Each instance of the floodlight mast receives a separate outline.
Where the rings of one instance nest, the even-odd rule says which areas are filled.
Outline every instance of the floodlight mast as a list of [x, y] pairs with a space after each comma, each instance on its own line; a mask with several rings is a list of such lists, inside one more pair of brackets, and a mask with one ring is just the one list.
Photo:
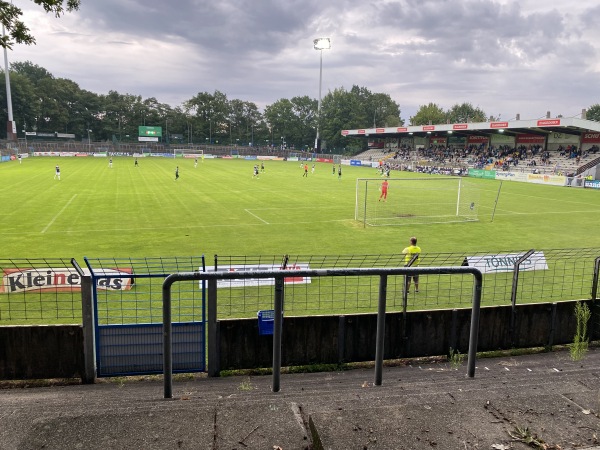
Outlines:
[[321, 111], [321, 101], [322, 79], [322, 51], [326, 50], [331, 48], [330, 38], [318, 38], [313, 40], [314, 49], [320, 51], [320, 61], [319, 84], [318, 111], [317, 116], [317, 129], [315, 143], [315, 147], [316, 153], [320, 153], [321, 147], [320, 131]]

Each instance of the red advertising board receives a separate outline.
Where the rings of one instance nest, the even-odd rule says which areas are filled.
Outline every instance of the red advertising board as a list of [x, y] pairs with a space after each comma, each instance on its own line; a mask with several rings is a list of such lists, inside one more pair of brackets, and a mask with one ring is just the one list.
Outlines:
[[398, 127], [397, 130], [397, 132], [407, 132], [408, 130], [408, 128], [404, 127]]
[[508, 127], [508, 122], [491, 122], [490, 124], [490, 128], [495, 129], [500, 128], [504, 128]]
[[600, 143], [600, 133], [596, 132], [587, 132], [589, 133], [584, 133], [581, 140], [582, 143]]
[[429, 125], [427, 126], [423, 126], [422, 129], [424, 131], [431, 131], [435, 130], [435, 126], [433, 125]]
[[466, 124], [453, 124], [452, 128], [454, 129], [452, 130], [463, 130], [468, 128], [468, 125]]
[[488, 143], [489, 141], [487, 136], [470, 135], [469, 137], [468, 135], [467, 143], [470, 144]]
[[347, 135], [349, 134], [349, 131], [347, 130], [342, 130], [342, 135], [346, 136]]
[[385, 128], [376, 128], [376, 133], [385, 133]]
[[519, 144], [544, 144], [545, 142], [545, 136], [536, 135], [532, 134], [521, 134], [516, 136], [516, 143]]
[[543, 120], [538, 120], [537, 122], [537, 126], [559, 126], [561, 122], [561, 120], [559, 119], [547, 119]]
[[431, 137], [430, 139], [430, 143], [432, 144], [441, 145], [446, 145], [447, 141], [447, 137]]

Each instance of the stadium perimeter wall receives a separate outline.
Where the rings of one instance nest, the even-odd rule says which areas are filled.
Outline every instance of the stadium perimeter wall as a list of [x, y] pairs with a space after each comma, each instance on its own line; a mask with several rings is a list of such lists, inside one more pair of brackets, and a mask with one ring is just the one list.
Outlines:
[[[375, 360], [377, 314], [350, 314], [329, 316], [285, 317], [283, 323], [282, 366], [360, 362]], [[55, 326], [0, 326], [0, 380], [84, 377], [83, 328], [79, 325], [59, 325]], [[523, 304], [515, 307], [507, 306], [483, 307], [481, 311], [478, 352], [515, 348], [546, 347], [571, 343], [575, 333], [576, 321], [574, 311], [576, 300], [553, 303]], [[447, 355], [451, 348], [466, 355], [468, 349], [471, 309], [446, 309], [386, 314], [385, 359], [392, 359]], [[219, 370], [251, 369], [272, 366], [272, 336], [258, 335], [258, 319], [225, 319], [218, 322]], [[589, 329], [589, 340], [600, 340], [599, 319], [600, 313], [597, 303], [588, 299], [587, 303], [593, 313]]]

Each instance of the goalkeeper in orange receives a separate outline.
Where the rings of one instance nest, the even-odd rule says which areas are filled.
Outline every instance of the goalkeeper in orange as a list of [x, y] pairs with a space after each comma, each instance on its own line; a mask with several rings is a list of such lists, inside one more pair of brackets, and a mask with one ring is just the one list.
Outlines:
[[379, 199], [380, 202], [383, 197], [383, 201], [385, 202], [387, 198], [387, 196], [389, 184], [387, 180], [384, 180], [380, 188], [381, 193]]

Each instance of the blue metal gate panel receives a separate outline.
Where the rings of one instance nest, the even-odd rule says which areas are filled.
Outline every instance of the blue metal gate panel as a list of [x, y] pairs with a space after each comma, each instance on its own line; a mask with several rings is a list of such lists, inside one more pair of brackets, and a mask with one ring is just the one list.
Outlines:
[[[163, 329], [162, 324], [135, 324], [133, 325], [106, 325], [98, 327], [98, 338], [101, 342], [97, 368], [98, 376], [115, 376], [163, 373]], [[205, 365], [204, 324], [200, 322], [172, 323], [173, 339], [173, 372], [200, 372], [205, 371]]]
[[[186, 257], [103, 259], [84, 258], [92, 276], [93, 285], [94, 319], [96, 359], [96, 375], [100, 377], [137, 375], [163, 373], [162, 283], [170, 273], [206, 270], [203, 257]], [[205, 296], [206, 288], [205, 283], [192, 282], [187, 285], [181, 285], [175, 295], [176, 303], [173, 308], [172, 338], [173, 372], [200, 372], [206, 370]]]

